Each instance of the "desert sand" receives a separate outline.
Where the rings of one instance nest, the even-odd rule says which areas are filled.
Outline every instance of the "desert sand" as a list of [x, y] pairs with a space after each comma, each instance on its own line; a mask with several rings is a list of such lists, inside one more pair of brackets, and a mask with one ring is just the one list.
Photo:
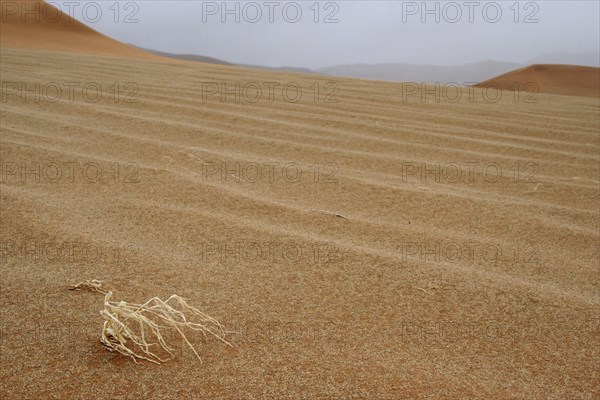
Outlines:
[[481, 83], [480, 87], [489, 87], [500, 88], [504, 90], [518, 90], [533, 93], [544, 93], [577, 96], [582, 96], [600, 98], [600, 68], [570, 65], [556, 65], [542, 64], [540, 65], [533, 65], [504, 74]]
[[[595, 98], [536, 94], [534, 103], [510, 92], [493, 102], [476, 90], [457, 101], [406, 93], [406, 84], [320, 77], [204, 64], [119, 57], [122, 46], [107, 46], [104, 36], [77, 37], [83, 47], [62, 48], [31, 30], [26, 46], [3, 24], [0, 68], [2, 76], [1, 130], [0, 263], [1, 398], [120, 399], [130, 398], [301, 399], [591, 399], [600, 398], [599, 263], [600, 106]], [[175, 358], [159, 366], [106, 351], [100, 343], [102, 294], [68, 290], [71, 283], [98, 278], [115, 290], [115, 299], [136, 302], [178, 294], [228, 327], [231, 346], [197, 335], [189, 336], [203, 358], [201, 363], [177, 340]], [[223, 99], [213, 84], [241, 85], [239, 101], [230, 93]], [[286, 98], [280, 89], [287, 84], [299, 84], [304, 90], [296, 103], [293, 86]], [[265, 82], [279, 83], [270, 99]], [[71, 98], [64, 82], [76, 83]], [[257, 101], [257, 84], [264, 91]]]
[[[0, 11], [1, 25], [0, 46], [67, 52], [146, 59], [151, 60], [165, 60], [160, 57], [140, 50], [119, 42], [99, 33], [48, 3], [41, 0], [21, 0], [17, 1], [1, 0], [2, 7]], [[70, 6], [83, 7], [78, 3], [74, 3]], [[63, 6], [67, 9], [68, 3]]]

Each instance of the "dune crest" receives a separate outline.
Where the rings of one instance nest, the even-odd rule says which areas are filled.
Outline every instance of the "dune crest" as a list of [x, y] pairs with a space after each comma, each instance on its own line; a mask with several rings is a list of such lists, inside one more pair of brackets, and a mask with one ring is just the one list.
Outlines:
[[98, 32], [82, 23], [48, 3], [40, 0], [27, 0], [23, 1], [1, 1], [0, 6], [0, 47], [7, 48], [18, 48], [112, 56], [152, 60], [165, 60], [164, 58], [148, 53], [110, 38]]
[[498, 86], [504, 90], [511, 90], [534, 91], [542, 93], [600, 98], [600, 68], [570, 65], [546, 64], [536, 64], [527, 67], [518, 69], [483, 82], [476, 86], [480, 87], [489, 86]]

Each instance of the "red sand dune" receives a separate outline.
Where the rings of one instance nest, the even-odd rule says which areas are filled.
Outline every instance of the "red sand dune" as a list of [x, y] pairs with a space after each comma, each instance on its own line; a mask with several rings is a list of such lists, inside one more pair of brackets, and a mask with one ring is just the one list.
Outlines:
[[88, 27], [52, 5], [40, 0], [11, 1], [1, 0], [0, 5], [0, 47], [24, 48], [44, 50], [114, 56], [153, 60], [166, 60], [158, 56], [150, 54], [112, 39]]
[[600, 68], [569, 65], [534, 65], [523, 68], [499, 76], [475, 86], [499, 85], [502, 90], [513, 90], [517, 89], [530, 92], [534, 91], [542, 93], [576, 96], [594, 97], [600, 98]]

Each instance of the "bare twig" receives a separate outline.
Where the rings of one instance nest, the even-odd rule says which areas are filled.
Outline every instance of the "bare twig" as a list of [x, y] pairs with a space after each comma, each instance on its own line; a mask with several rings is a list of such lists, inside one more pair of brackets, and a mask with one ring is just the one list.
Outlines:
[[[172, 355], [171, 349], [165, 342], [163, 335], [167, 330], [175, 330], [181, 336], [197, 357], [201, 360], [199, 354], [187, 338], [184, 330], [187, 329], [201, 332], [205, 337], [208, 333], [231, 347], [231, 344], [225, 340], [226, 330], [218, 321], [191, 306], [181, 296], [173, 295], [164, 301], [157, 297], [154, 297], [143, 304], [135, 304], [122, 301], [118, 302], [111, 301], [112, 294], [109, 290], [105, 297], [104, 308], [100, 313], [105, 319], [100, 342], [110, 351], [115, 351], [133, 358], [136, 363], [138, 358], [159, 364], [165, 361], [150, 349], [162, 349]], [[187, 318], [195, 318], [195, 321]]]
[[430, 294], [428, 291], [422, 288], [417, 287], [416, 289], [421, 291], [427, 294]]
[[73, 285], [68, 289], [71, 290], [76, 290], [87, 289], [104, 294], [105, 294], [109, 291], [105, 290], [102, 286], [104, 282], [97, 280], [93, 279], [95, 280], [89, 280], [83, 281]]
[[348, 218], [338, 213], [332, 212], [325, 210], [317, 210], [317, 212], [328, 215], [330, 215], [341, 218], [345, 219], [349, 219]]
[[87, 280], [71, 286], [68, 290], [77, 290], [86, 289], [105, 294], [104, 308], [99, 312], [105, 320], [102, 330], [100, 341], [109, 351], [114, 351], [130, 357], [135, 361], [144, 360], [159, 364], [166, 361], [155, 353], [164, 350], [172, 356], [172, 350], [165, 341], [164, 336], [167, 331], [176, 331], [201, 361], [198, 353], [186, 336], [186, 330], [197, 331], [201, 332], [204, 336], [211, 335], [227, 345], [232, 345], [224, 339], [229, 332], [216, 320], [190, 305], [180, 296], [173, 295], [164, 301], [157, 297], [152, 298], [143, 304], [128, 303], [124, 301], [112, 301], [113, 291], [103, 289], [103, 282], [98, 280]]

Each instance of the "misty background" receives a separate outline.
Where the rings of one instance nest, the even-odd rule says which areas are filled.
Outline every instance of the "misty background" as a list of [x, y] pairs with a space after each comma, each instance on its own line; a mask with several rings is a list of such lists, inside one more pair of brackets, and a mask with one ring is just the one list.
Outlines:
[[[66, 1], [50, 1], [53, 5], [96, 30], [120, 41], [144, 48], [170, 53], [207, 56], [231, 63], [272, 67], [287, 67], [307, 68], [321, 72], [348, 76], [369, 77], [369, 70], [377, 70], [375, 78], [392, 79], [411, 66], [464, 66], [474, 71], [481, 68], [480, 75], [496, 74], [534, 63], [555, 63], [600, 66], [600, 1], [426, 1], [285, 1], [214, 1], [97, 1], [85, 0], [76, 8], [69, 8]], [[481, 79], [472, 73], [465, 78]], [[456, 78], [450, 69], [448, 79]]]

